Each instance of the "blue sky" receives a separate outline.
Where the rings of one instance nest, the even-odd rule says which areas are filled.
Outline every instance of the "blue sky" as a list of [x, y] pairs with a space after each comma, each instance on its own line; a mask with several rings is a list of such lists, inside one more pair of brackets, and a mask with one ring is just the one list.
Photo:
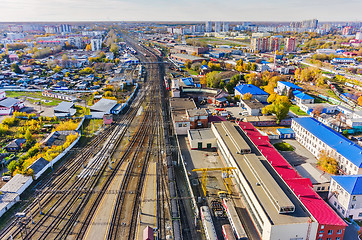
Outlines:
[[96, 21], [104, 20], [113, 21], [201, 21], [209, 20], [240, 21], [295, 21], [316, 18], [322, 21], [362, 21], [362, 16], [360, 12], [362, 8], [362, 0], [255, 0], [150, 0], [0, 0], [2, 12], [0, 16], [0, 21], [4, 22], [15, 21]]

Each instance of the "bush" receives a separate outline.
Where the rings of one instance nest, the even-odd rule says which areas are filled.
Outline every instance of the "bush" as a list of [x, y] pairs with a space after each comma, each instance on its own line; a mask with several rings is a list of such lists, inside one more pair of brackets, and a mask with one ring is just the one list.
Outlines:
[[282, 142], [274, 144], [274, 147], [279, 150], [282, 151], [294, 151], [294, 149], [289, 143]]

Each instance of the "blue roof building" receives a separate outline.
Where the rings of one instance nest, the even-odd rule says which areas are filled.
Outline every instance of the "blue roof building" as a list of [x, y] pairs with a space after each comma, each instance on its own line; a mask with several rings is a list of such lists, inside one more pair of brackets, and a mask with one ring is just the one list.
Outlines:
[[301, 88], [301, 87], [290, 82], [282, 81], [278, 81], [277, 86], [277, 93], [281, 95], [286, 95], [288, 93], [289, 89], [296, 90], [303, 90], [303, 88]]
[[235, 96], [241, 96], [241, 98], [247, 93], [253, 94], [252, 99], [256, 99], [261, 102], [263, 103], [267, 102], [267, 98], [269, 97], [269, 94], [258, 87], [254, 85], [250, 84], [240, 84], [235, 87]]
[[314, 98], [305, 93], [298, 90], [295, 90], [293, 91], [294, 99], [295, 100], [297, 104], [310, 104], [314, 103]]
[[181, 79], [186, 86], [194, 87], [195, 85], [192, 78], [190, 77], [188, 78], [181, 78]]
[[332, 176], [328, 197], [330, 203], [336, 210], [340, 214], [344, 217], [356, 220], [362, 220], [362, 175], [347, 175], [349, 176], [343, 175], [345, 176]]
[[292, 124], [292, 128], [295, 132], [297, 141], [299, 142], [314, 155], [318, 158], [321, 150], [326, 150], [338, 162], [341, 172], [349, 175], [354, 174], [362, 174], [362, 148], [335, 131], [313, 118], [307, 117], [302, 118], [293, 118]]
[[276, 130], [278, 134], [280, 139], [285, 139], [294, 138], [295, 136], [295, 132], [290, 128], [279, 128]]

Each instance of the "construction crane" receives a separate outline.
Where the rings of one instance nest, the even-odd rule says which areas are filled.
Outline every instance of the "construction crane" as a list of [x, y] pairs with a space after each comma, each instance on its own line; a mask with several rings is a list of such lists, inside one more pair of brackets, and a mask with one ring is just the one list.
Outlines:
[[191, 171], [196, 172], [201, 172], [201, 185], [205, 196], [206, 196], [207, 190], [207, 172], [210, 171], [221, 171], [224, 181], [224, 183], [226, 187], [229, 194], [231, 194], [231, 190], [230, 188], [231, 184], [231, 180], [232, 174], [231, 174], [233, 169], [236, 169], [236, 167], [226, 167], [224, 168], [206, 168], [194, 169]]

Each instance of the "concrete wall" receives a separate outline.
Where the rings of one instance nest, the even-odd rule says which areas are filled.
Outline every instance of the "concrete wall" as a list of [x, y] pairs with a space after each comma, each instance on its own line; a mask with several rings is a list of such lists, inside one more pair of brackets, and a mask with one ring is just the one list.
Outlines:
[[174, 127], [177, 134], [178, 135], [187, 135], [188, 130], [190, 130], [190, 122], [174, 122]]

